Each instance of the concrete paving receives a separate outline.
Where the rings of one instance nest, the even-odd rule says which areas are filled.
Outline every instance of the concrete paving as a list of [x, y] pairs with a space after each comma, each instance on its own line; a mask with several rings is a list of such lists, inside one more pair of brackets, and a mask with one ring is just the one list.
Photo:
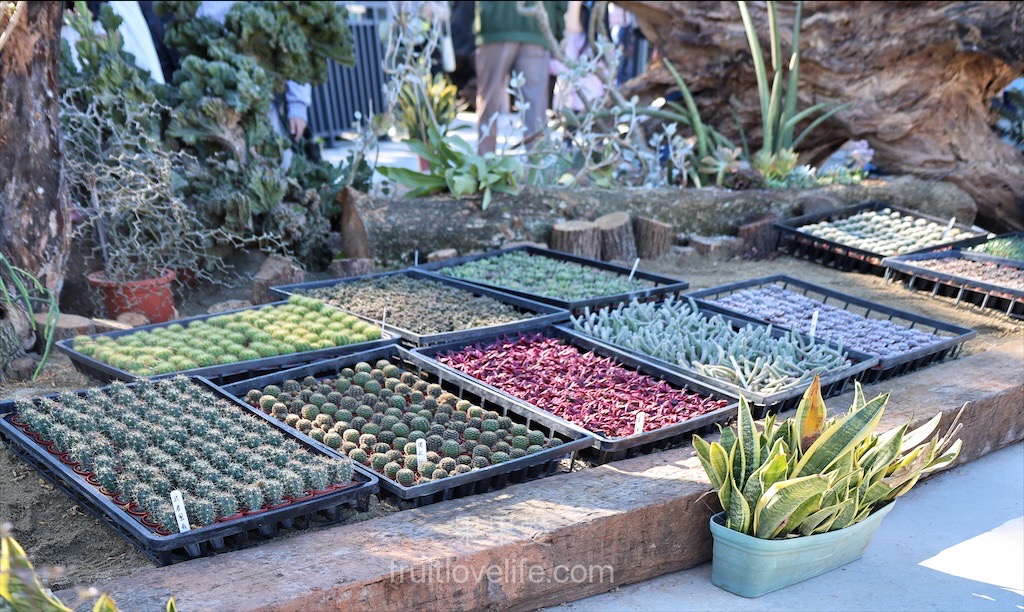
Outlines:
[[826, 574], [755, 599], [736, 596], [712, 585], [710, 563], [554, 608], [559, 611], [585, 612], [631, 610], [660, 611], [719, 610], [739, 611], [816, 610], [914, 611], [918, 610], [999, 611], [1024, 610], [1024, 443], [1016, 443], [951, 471], [937, 475], [920, 484], [900, 500], [883, 523], [862, 559]]

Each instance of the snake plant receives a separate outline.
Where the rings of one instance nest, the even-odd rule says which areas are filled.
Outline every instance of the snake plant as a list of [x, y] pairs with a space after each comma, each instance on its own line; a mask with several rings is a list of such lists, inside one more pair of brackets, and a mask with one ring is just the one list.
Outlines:
[[761, 539], [776, 539], [834, 531], [855, 524], [912, 488], [924, 474], [946, 468], [958, 455], [963, 442], [952, 439], [960, 429], [959, 414], [944, 436], [932, 435], [941, 420], [941, 413], [912, 431], [909, 421], [900, 427], [878, 435], [873, 433], [888, 403], [889, 393], [867, 400], [858, 382], [850, 412], [828, 420], [817, 376], [803, 397], [795, 416], [778, 423], [774, 414], [766, 418], [761, 432], [756, 429], [747, 401], [741, 396], [736, 427], [723, 429], [720, 441], [709, 443], [695, 434], [692, 442], [726, 513], [726, 523], [729, 528]]

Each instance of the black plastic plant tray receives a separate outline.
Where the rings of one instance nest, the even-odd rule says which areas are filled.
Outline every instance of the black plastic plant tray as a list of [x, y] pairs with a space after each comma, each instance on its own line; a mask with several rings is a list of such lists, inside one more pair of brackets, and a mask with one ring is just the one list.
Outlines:
[[[429, 381], [440, 383], [445, 390], [484, 408], [543, 431], [547, 438], [556, 437], [565, 443], [558, 446], [503, 463], [467, 473], [405, 487], [387, 477], [379, 478], [381, 491], [402, 509], [420, 507], [434, 503], [492, 491], [559, 472], [562, 459], [590, 445], [590, 437], [570, 428], [556, 426], [521, 405], [451, 372], [396, 345], [392, 345], [302, 366], [232, 384], [222, 388], [229, 394], [242, 397], [251, 389], [260, 388], [273, 384], [280, 384], [289, 379], [300, 380], [308, 375], [319, 379], [338, 375], [341, 370], [362, 361], [370, 363], [384, 359]], [[324, 447], [337, 457], [338, 452]], [[302, 438], [313, 440], [301, 433]]]
[[[572, 311], [584, 308], [627, 302], [634, 298], [641, 300], [681, 292], [689, 287], [688, 282], [637, 270], [634, 274], [634, 278], [651, 282], [654, 286], [641, 290], [586, 299], [569, 301], [492, 284], [475, 281], [463, 281], [541, 302]], [[447, 278], [443, 273], [442, 269], [473, 261], [494, 257], [513, 252], [521, 251], [533, 256], [539, 256], [582, 265], [626, 276], [632, 272], [629, 268], [557, 251], [530, 246], [520, 246], [476, 255], [466, 256], [419, 266], [415, 269], [425, 270], [435, 275]]]
[[[979, 261], [988, 261], [999, 264], [1017, 267], [1021, 267], [1024, 261], [1008, 258], [1000, 257], [984, 253], [967, 250], [969, 247], [962, 249], [964, 253], [970, 254], [972, 259]], [[1015, 238], [1020, 239], [1024, 239], [1024, 232], [1010, 232], [1012, 233], [1001, 234], [985, 242], [990, 242], [999, 239]], [[980, 243], [974, 246], [980, 246], [986, 243]]]
[[[762, 418], [769, 412], [780, 413], [797, 407], [803, 394], [810, 385], [810, 381], [786, 390], [768, 395], [743, 389], [726, 381], [703, 375], [691, 369], [611, 343], [592, 338], [573, 329], [570, 324], [567, 329], [586, 338], [595, 344], [607, 346], [634, 356], [668, 372], [677, 373], [723, 391], [738, 398], [742, 394], [747, 400], [755, 417]], [[871, 368], [877, 364], [879, 357], [844, 348], [851, 365], [847, 367], [830, 373], [820, 378], [822, 397], [830, 397], [844, 393], [852, 380], [859, 380]], [[767, 326], [767, 324], [756, 320], [720, 313], [712, 312], [702, 309], [701, 313], [705, 318], [719, 314], [735, 328], [739, 328], [749, 324], [760, 326]], [[772, 335], [776, 337], [789, 334], [789, 331], [772, 326]], [[838, 348], [834, 343], [828, 342], [829, 347]]]
[[[12, 422], [16, 412], [0, 418], [0, 439], [14, 453], [156, 563], [163, 565], [252, 546], [286, 532], [334, 523], [344, 518], [342, 512], [350, 508], [367, 512], [371, 495], [379, 491], [378, 477], [356, 464], [353, 473], [353, 483], [342, 488], [291, 502], [282, 507], [264, 510], [182, 533], [163, 535], [148, 527], [75, 471], [57, 456]], [[264, 419], [312, 453], [337, 457], [326, 447], [305, 436], [296, 436], [295, 432], [225, 393], [204, 377], [190, 377], [193, 381], [226, 400], [239, 405], [254, 417]], [[55, 398], [56, 394], [45, 397]]]
[[[916, 219], [923, 219], [943, 224], [949, 222], [936, 217], [890, 205], [883, 202], [871, 201], [826, 212], [800, 216], [776, 222], [775, 227], [779, 232], [779, 249], [794, 256], [803, 258], [842, 270], [879, 275], [885, 273], [881, 262], [885, 255], [842, 244], [831, 240], [813, 236], [799, 230], [801, 226], [826, 220], [831, 221], [848, 217], [866, 210], [879, 210], [887, 208]], [[979, 234], [975, 237], [933, 246], [913, 252], [933, 251], [958, 246], [969, 246], [986, 241], [988, 236], [987, 231], [979, 227], [962, 224], [954, 224], [955, 228]]]
[[896, 357], [880, 357], [877, 365], [865, 371], [860, 380], [865, 383], [877, 382], [913, 371], [958, 355], [964, 342], [975, 337], [978, 333], [973, 330], [882, 305], [784, 275], [773, 275], [734, 283], [688, 293], [703, 309], [719, 312], [742, 319], [772, 324], [785, 329], [792, 329], [787, 326], [733, 310], [710, 301], [741, 290], [770, 285], [777, 285], [829, 305], [852, 312], [865, 318], [889, 320], [906, 327], [944, 336], [944, 339], [929, 346], [910, 351]]
[[500, 335], [474, 341], [458, 341], [412, 350], [413, 354], [429, 359], [440, 367], [485, 388], [490, 392], [520, 403], [553, 425], [578, 431], [591, 437], [594, 441], [580, 456], [596, 464], [602, 464], [673, 447], [687, 442], [694, 433], [710, 433], [716, 423], [723, 423], [735, 417], [738, 404], [738, 396], [692, 378], [668, 371], [634, 355], [594, 341], [590, 338], [560, 326], [549, 326], [527, 330], [522, 333], [541, 333], [548, 338], [555, 338], [585, 351], [609, 358], [623, 366], [665, 381], [675, 388], [683, 387], [707, 397], [729, 400], [729, 404], [723, 408], [677, 423], [634, 435], [622, 437], [607, 437], [566, 420], [511, 394], [437, 361], [436, 355], [452, 351], [458, 351], [476, 344], [490, 344], [506, 336]]
[[[993, 259], [981, 254], [956, 250], [950, 251], [906, 255], [887, 258], [882, 262], [887, 268], [903, 274], [909, 278], [907, 285], [908, 289], [930, 290], [932, 297], [938, 296], [953, 297], [958, 304], [961, 300], [973, 303], [984, 309], [988, 308], [1001, 311], [1009, 316], [1018, 317], [1024, 316], [1024, 292], [1015, 289], [936, 271], [919, 266], [916, 262], [931, 259], [962, 258], [977, 261], [990, 261]], [[1005, 260], [1009, 263], [994, 262], [1024, 270], [1024, 262], [1016, 262]]]
[[[409, 269], [366, 276], [272, 287], [271, 291], [279, 296], [286, 297], [295, 294], [305, 294], [310, 290], [337, 286], [338, 284], [399, 275], [435, 282], [469, 292], [474, 295], [488, 297], [513, 306], [521, 312], [536, 314], [534, 316], [523, 320], [475, 328], [428, 334], [421, 334], [414, 331], [388, 324], [385, 317], [384, 330], [399, 337], [412, 346], [420, 346], [494, 334], [511, 332], [540, 324], [549, 324], [564, 321], [569, 317], [569, 312], [564, 309], [448, 277], [430, 274], [416, 269]], [[333, 307], [368, 321], [379, 324], [381, 319], [374, 319], [348, 309], [329, 304]]]
[[[271, 372], [320, 360], [396, 343], [398, 339], [385, 330], [380, 339], [361, 343], [232, 363], [198, 368], [148, 377], [154, 379], [180, 375], [205, 377], [218, 384], [225, 384], [265, 372]], [[56, 346], [71, 358], [77, 369], [103, 382], [109, 382], [114, 380], [133, 381], [140, 377], [132, 373], [95, 359], [78, 351], [73, 348], [73, 337], [56, 342]], [[212, 314], [202, 315], [129, 329], [91, 335], [92, 339], [101, 336], [115, 338], [175, 324], [186, 325], [191, 322], [249, 310], [257, 310], [266, 306], [279, 306], [287, 302], [282, 301]]]

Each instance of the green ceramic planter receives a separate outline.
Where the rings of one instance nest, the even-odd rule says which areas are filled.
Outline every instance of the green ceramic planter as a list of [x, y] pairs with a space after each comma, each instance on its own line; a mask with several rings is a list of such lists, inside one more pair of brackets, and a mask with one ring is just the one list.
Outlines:
[[724, 512], [711, 517], [710, 526], [714, 541], [713, 552], [712, 583], [725, 590], [744, 597], [753, 598], [828, 572], [860, 558], [863, 554], [882, 521], [895, 504], [890, 503], [855, 525], [833, 532], [808, 536], [774, 540], [760, 539], [726, 528]]

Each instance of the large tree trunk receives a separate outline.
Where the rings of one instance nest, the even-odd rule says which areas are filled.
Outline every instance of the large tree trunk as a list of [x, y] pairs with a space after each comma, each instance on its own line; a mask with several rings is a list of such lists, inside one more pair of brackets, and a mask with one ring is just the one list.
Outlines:
[[[62, 146], [59, 118], [58, 70], [60, 55], [61, 2], [26, 2], [21, 4], [21, 14], [0, 52], [0, 250], [15, 265], [35, 276], [58, 296], [63, 283], [63, 272], [70, 246], [70, 234], [65, 193], [62, 181]], [[0, 31], [4, 30], [9, 21], [6, 14], [0, 18]]]
[[[851, 106], [821, 126], [801, 146], [804, 164], [848, 139], [867, 139], [876, 152], [875, 164], [885, 171], [951, 181], [973, 196], [979, 206], [978, 222], [993, 229], [1024, 229], [1024, 155], [998, 138], [991, 128], [990, 101], [1024, 70], [1024, 2], [805, 2], [800, 44], [801, 49], [799, 110], [818, 102], [852, 102]], [[628, 1], [620, 3], [636, 14], [643, 33], [675, 65], [693, 93], [705, 121], [724, 132], [736, 134], [730, 108], [735, 108], [749, 137], [759, 141], [761, 117], [752, 62], [736, 2], [690, 2]], [[635, 93], [651, 98], [661, 95], [673, 81], [666, 69], [658, 62], [627, 85], [627, 97]], [[771, 71], [765, 3], [752, 2], [751, 11]], [[784, 54], [790, 47], [795, 2], [778, 3]]]

